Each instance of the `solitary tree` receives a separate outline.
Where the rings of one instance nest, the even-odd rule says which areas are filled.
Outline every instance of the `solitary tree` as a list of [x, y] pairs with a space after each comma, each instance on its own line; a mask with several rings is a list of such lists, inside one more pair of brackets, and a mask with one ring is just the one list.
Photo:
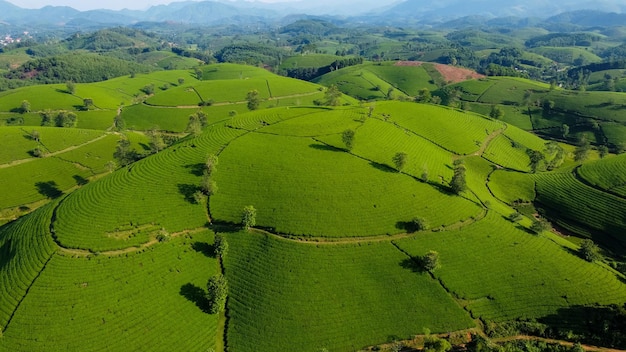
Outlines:
[[217, 193], [218, 189], [216, 182], [212, 180], [212, 179], [209, 174], [205, 173], [203, 177], [201, 185], [201, 189], [204, 194], [208, 196], [211, 196]]
[[449, 341], [435, 336], [430, 335], [424, 338], [424, 347], [423, 352], [445, 352], [449, 351], [452, 347]]
[[29, 101], [27, 100], [23, 100], [20, 106], [20, 107], [19, 111], [22, 113], [27, 113], [31, 111], [31, 105]]
[[334, 106], [338, 106], [339, 104], [340, 106], [342, 93], [337, 86], [333, 84], [326, 90], [325, 95], [325, 105]]
[[466, 178], [466, 174], [465, 176], [466, 170], [464, 164], [459, 164], [454, 166], [454, 174], [452, 179], [450, 183], [451, 188], [454, 193], [459, 194], [463, 192], [467, 189]]
[[247, 230], [252, 227], [256, 225], [256, 216], [257, 212], [255, 208], [251, 205], [244, 207], [242, 215], [242, 223], [245, 229]]
[[115, 116], [113, 124], [116, 131], [122, 131], [126, 129], [126, 123], [121, 114], [119, 114]]
[[514, 212], [507, 216], [507, 218], [508, 220], [514, 222], [518, 222], [522, 220], [523, 219], [523, 215], [518, 212]]
[[604, 158], [609, 154], [609, 150], [607, 146], [606, 145], [602, 145], [598, 147], [599, 156], [603, 159]]
[[542, 218], [534, 219], [530, 229], [537, 234], [539, 234], [550, 229], [550, 223], [546, 220]]
[[58, 127], [76, 127], [77, 123], [77, 116], [75, 113], [66, 111], [59, 111], [56, 116], [55, 119], [55, 126]]
[[30, 138], [35, 141], [38, 142], [40, 141], [40, 132], [36, 130], [32, 130], [30, 134]]
[[535, 150], [529, 149], [527, 149], [527, 153], [529, 157], [530, 161], [529, 167], [530, 166], [532, 172], [535, 173], [540, 170], [542, 162], [545, 160], [545, 156], [540, 152]]
[[423, 88], [418, 92], [418, 96], [416, 97], [416, 101], [419, 102], [424, 103], [428, 103], [431, 101], [432, 97], [432, 95], [429, 89], [427, 88]]
[[429, 226], [427, 220], [422, 217], [417, 216], [412, 219], [410, 223], [411, 231], [424, 231], [429, 229]]
[[583, 138], [583, 139], [577, 148], [575, 149], [574, 154], [574, 159], [575, 161], [580, 162], [584, 161], [588, 158], [591, 148], [590, 143], [585, 139], [587, 138]]
[[352, 150], [354, 142], [355, 135], [355, 131], [350, 129], [349, 129], [342, 132], [342, 140], [345, 146], [348, 151]]
[[249, 110], [255, 110], [259, 108], [260, 102], [259, 92], [256, 90], [252, 90], [248, 92], [246, 96], [247, 106]]
[[178, 85], [181, 85], [185, 83], [185, 79], [181, 77], [179, 77], [178, 80]]
[[218, 163], [218, 159], [217, 155], [213, 154], [209, 154], [206, 161], [205, 166], [205, 171], [208, 175], [212, 175], [215, 171], [217, 167]]
[[567, 138], [568, 134], [569, 136], [570, 127], [566, 124], [562, 124], [561, 128], [562, 136], [563, 138]]
[[207, 293], [206, 297], [208, 302], [209, 313], [216, 314], [223, 311], [225, 307], [228, 290], [227, 280], [222, 274], [218, 274], [211, 277], [208, 282], [207, 287]]
[[155, 128], [151, 129], [147, 133], [149, 140], [149, 145], [152, 152], [153, 153], [157, 153], [167, 147], [167, 145], [164, 140], [163, 137], [162, 133]]
[[439, 256], [438, 252], [430, 250], [426, 255], [424, 255], [421, 259], [422, 265], [425, 271], [432, 271], [437, 268], [439, 267]]
[[580, 249], [580, 253], [582, 258], [590, 262], [600, 260], [601, 256], [599, 252], [599, 247], [590, 239], [584, 239], [581, 243]]
[[88, 110], [94, 106], [94, 103], [92, 98], [85, 98], [84, 100], [83, 98], [84, 109], [87, 110]]
[[224, 237], [220, 234], [216, 234], [214, 240], [214, 244], [213, 246], [215, 255], [221, 258], [223, 258], [227, 253], [229, 248], [228, 243]]
[[406, 164], [408, 156], [407, 153], [403, 152], [398, 152], [393, 156], [392, 161], [393, 163], [398, 172], [401, 172], [404, 167]]
[[504, 116], [504, 112], [501, 107], [500, 107], [496, 105], [492, 105], [491, 110], [489, 116], [492, 118], [496, 119], [500, 119]]
[[67, 81], [69, 82], [66, 82], [66, 88], [68, 93], [70, 94], [74, 94], [75, 92], [75, 83], [71, 81]]

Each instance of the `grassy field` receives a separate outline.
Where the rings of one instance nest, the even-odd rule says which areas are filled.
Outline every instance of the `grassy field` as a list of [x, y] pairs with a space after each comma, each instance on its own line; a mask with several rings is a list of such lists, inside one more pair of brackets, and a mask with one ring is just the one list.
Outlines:
[[91, 349], [168, 351], [182, 349], [186, 351], [205, 351], [214, 347], [218, 337], [217, 316], [204, 313], [197, 303], [199, 291], [203, 291], [208, 278], [219, 270], [215, 259], [195, 250], [198, 243], [212, 243], [212, 234], [205, 232], [174, 239], [144, 252], [116, 257], [104, 257], [74, 258], [64, 255], [54, 255], [34, 282], [3, 336], [2, 346], [8, 350], [50, 351]]
[[230, 318], [227, 338], [229, 351], [276, 351], [280, 350], [319, 351], [324, 348], [330, 351], [355, 351], [367, 346], [400, 339], [406, 339], [427, 329], [433, 332], [446, 332], [472, 327], [473, 323], [441, 286], [427, 274], [413, 271], [408, 257], [388, 242], [344, 245], [322, 245], [300, 244], [260, 234], [243, 232], [226, 235], [231, 249], [224, 262], [231, 290], [228, 306]]
[[[30, 87], [0, 94], [0, 120], [23, 116], [25, 125], [0, 127], [5, 148], [0, 153], [0, 206], [2, 221], [12, 221], [0, 227], [0, 351], [156, 350], [227, 351], [351, 351], [413, 337], [426, 331], [446, 333], [507, 320], [552, 318], [557, 327], [567, 318], [582, 323], [574, 308], [626, 302], [624, 277], [601, 262], [590, 263], [578, 257], [576, 244], [546, 230], [537, 236], [528, 230], [534, 210], [516, 224], [506, 220], [517, 201], [534, 202], [540, 212], [556, 224], [607, 245], [606, 252], [626, 253], [626, 158], [612, 154], [601, 160], [573, 163], [571, 145], [563, 145], [570, 155], [559, 171], [530, 174], [526, 149], [543, 151], [547, 142], [523, 129], [559, 127], [574, 115], [558, 109], [545, 115], [535, 106], [530, 113], [518, 104], [527, 90], [577, 108], [606, 111], [622, 105], [618, 98], [610, 105], [590, 106], [591, 99], [610, 95], [567, 92], [523, 79], [494, 78], [461, 82], [462, 99], [471, 102], [474, 113], [430, 104], [393, 101], [361, 103], [345, 94], [340, 107], [321, 107], [313, 102], [324, 99], [324, 90], [315, 84], [279, 77], [262, 68], [230, 64], [204, 65], [200, 81], [192, 70], [165, 71], [77, 86], [76, 96], [63, 92], [65, 85]], [[412, 95], [432, 78], [423, 67], [395, 67], [385, 63], [351, 67], [325, 76], [360, 94], [385, 98], [391, 86], [397, 96]], [[184, 132], [189, 115], [201, 109], [207, 113], [209, 124], [199, 136], [184, 136], [170, 147], [112, 172], [106, 167], [122, 134], [108, 131], [119, 106], [129, 131], [122, 131], [141, 154], [147, 146], [146, 128]], [[39, 114], [10, 112], [23, 96], [38, 97], [37, 110], [47, 105], [74, 110], [87, 94], [103, 109], [79, 112], [79, 128], [41, 127]], [[208, 277], [222, 271], [230, 282], [226, 316], [208, 315], [204, 296]], [[218, 191], [208, 198], [197, 199], [208, 154], [218, 155], [219, 162], [213, 176]], [[608, 115], [591, 141], [618, 141], [623, 124]], [[456, 196], [449, 189], [457, 159], [465, 165], [467, 189]], [[415, 259], [431, 250], [440, 253], [440, 266], [430, 273], [422, 270]], [[213, 230], [222, 232], [231, 246], [221, 263], [214, 257]], [[255, 230], [239, 231], [244, 206], [257, 208]], [[34, 158], [28, 153], [37, 145], [28, 135], [37, 129], [42, 143], [53, 156]], [[261, 91], [261, 109], [248, 112], [244, 96], [252, 87]], [[504, 106], [505, 118], [500, 121], [484, 117], [493, 102]], [[431, 228], [411, 233], [410, 220], [422, 216]], [[146, 104], [138, 104], [142, 88], [151, 83], [157, 88]], [[571, 125], [571, 138], [586, 132], [587, 120]], [[406, 163], [399, 173], [392, 159], [399, 152], [406, 152]], [[347, 150], [341, 132], [355, 130], [353, 148]], [[199, 108], [197, 102], [214, 98], [214, 105]], [[42, 207], [20, 218], [10, 214], [27, 213], [38, 206]]]
[[[282, 136], [260, 133], [250, 133], [232, 142], [220, 155], [220, 169], [215, 178], [220, 191], [211, 198], [210, 210], [213, 218], [217, 220], [239, 223], [243, 206], [254, 205], [258, 211], [258, 224], [287, 234], [337, 237], [346, 236], [363, 236], [399, 233], [404, 231], [402, 224], [419, 215], [427, 219], [431, 226], [449, 225], [476, 215], [479, 211], [478, 206], [464, 199], [447, 194], [412, 178], [318, 142], [311, 138]], [[419, 197], [430, 199], [428, 203], [414, 201]], [[251, 176], [259, 182], [249, 182]]]
[[534, 200], [536, 196], [535, 191], [535, 183], [531, 175], [523, 173], [500, 170], [498, 170], [490, 175], [488, 187], [497, 198], [509, 204], [519, 200], [525, 202], [529, 202]]
[[458, 231], [425, 234], [412, 239], [395, 241], [399, 247], [414, 256], [420, 256], [431, 250], [439, 251], [441, 267], [434, 275], [459, 299], [475, 318], [481, 317], [488, 320], [500, 321], [504, 320], [538, 318], [557, 313], [558, 309], [578, 305], [621, 303], [626, 299], [626, 288], [616, 275], [599, 265], [586, 262], [543, 236], [532, 235], [513, 226], [499, 215], [491, 213], [483, 220]]

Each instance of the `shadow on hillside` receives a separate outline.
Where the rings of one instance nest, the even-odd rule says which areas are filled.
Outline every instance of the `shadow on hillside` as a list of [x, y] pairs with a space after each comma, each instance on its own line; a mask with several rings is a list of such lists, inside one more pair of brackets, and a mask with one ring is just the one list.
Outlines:
[[[568, 307], [559, 308], [556, 313], [538, 319], [539, 322], [550, 326], [546, 334], [559, 338], [569, 335], [575, 336], [584, 343], [594, 345], [622, 349], [626, 348], [626, 312], [623, 308], [616, 305], [608, 306], [586, 306], [576, 305]], [[563, 298], [568, 299], [565, 295]]]
[[191, 283], [188, 283], [181, 286], [179, 294], [195, 304], [199, 309], [206, 313], [209, 313], [209, 303], [207, 299], [206, 300], [206, 295], [205, 291], [201, 288]]
[[396, 170], [392, 168], [387, 165], [378, 163], [371, 160], [370, 165], [373, 167], [381, 171], [386, 172], [394, 173], [398, 173], [397, 170]]
[[193, 243], [192, 242], [191, 248], [196, 251], [203, 254], [208, 257], [213, 258], [217, 257], [216, 256], [214, 246], [205, 242], [201, 242], [197, 241]]
[[408, 221], [398, 221], [395, 226], [397, 229], [405, 231], [407, 233], [413, 233], [417, 231], [418, 231], [415, 224], [412, 222]]
[[195, 201], [194, 195], [199, 189], [196, 185], [186, 184], [177, 184], [178, 189], [179, 191], [184, 197], [187, 202], [194, 204], [196, 204], [196, 199]]
[[426, 272], [423, 267], [423, 265], [420, 259], [418, 258], [406, 258], [400, 262], [400, 266], [405, 269], [407, 269], [417, 273], [422, 273]]
[[11, 240], [7, 240], [0, 248], [0, 271], [9, 263], [15, 254], [11, 247]]
[[196, 163], [198, 164], [193, 164], [185, 165], [184, 168], [189, 169], [191, 174], [195, 175], [196, 176], [203, 176], [203, 174], [206, 169], [206, 167], [204, 163]]
[[310, 144], [309, 147], [315, 149], [323, 151], [341, 152], [345, 152], [345, 150], [341, 148], [338, 148], [333, 146], [320, 143], [312, 143], [314, 144]]
[[50, 199], [54, 199], [60, 197], [63, 193], [58, 187], [55, 181], [48, 181], [46, 182], [39, 182], [35, 183], [35, 186], [40, 194]]
[[72, 176], [76, 182], [77, 185], [80, 186], [86, 185], [86, 184], [90, 181], [86, 179], [79, 175], [74, 175]]

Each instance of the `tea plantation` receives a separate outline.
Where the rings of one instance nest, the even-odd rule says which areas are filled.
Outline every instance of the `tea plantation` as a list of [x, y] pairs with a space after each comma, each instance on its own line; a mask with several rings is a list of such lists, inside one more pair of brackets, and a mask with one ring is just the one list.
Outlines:
[[[596, 161], [574, 161], [573, 146], [564, 146], [564, 163], [549, 171], [531, 168], [531, 154], [552, 161], [545, 139], [483, 114], [435, 105], [391, 100], [358, 104], [354, 98], [344, 95], [337, 106], [328, 105], [326, 87], [278, 76], [260, 68], [231, 64], [202, 65], [199, 72], [184, 70], [141, 74], [77, 86], [74, 95], [55, 85], [22, 88], [0, 94], [3, 121], [22, 121], [21, 125], [0, 127], [0, 134], [6, 145], [0, 153], [0, 311], [0, 351], [343, 351], [355, 351], [412, 338], [426, 332], [463, 335], [512, 322], [542, 322], [549, 331], [566, 331], [585, 319], [576, 309], [626, 303], [626, 285], [618, 264], [605, 259], [584, 260], [579, 251], [580, 240], [566, 235], [587, 236], [603, 246], [603, 256], [626, 248], [625, 158], [611, 153]], [[335, 71], [319, 81], [341, 84], [342, 91], [379, 96], [393, 91], [398, 96], [414, 95], [430, 79], [425, 68], [373, 64]], [[527, 80], [502, 78], [459, 83], [463, 98], [481, 107], [523, 97], [526, 90], [547, 95], [564, 93]], [[71, 110], [79, 116], [76, 127], [40, 126], [42, 111]], [[213, 314], [208, 280], [218, 273], [226, 279], [225, 311]], [[207, 115], [201, 130], [188, 132], [189, 116], [201, 111]], [[541, 217], [550, 218], [560, 233], [531, 226]], [[247, 92], [257, 89], [260, 109], [248, 110]], [[132, 161], [119, 157], [125, 140], [129, 140]], [[12, 111], [30, 97], [32, 113]], [[428, 252], [436, 251], [439, 259], [428, 267]], [[81, 107], [88, 96], [96, 107]], [[553, 318], [568, 313], [568, 324]], [[45, 154], [32, 155], [38, 146]]]

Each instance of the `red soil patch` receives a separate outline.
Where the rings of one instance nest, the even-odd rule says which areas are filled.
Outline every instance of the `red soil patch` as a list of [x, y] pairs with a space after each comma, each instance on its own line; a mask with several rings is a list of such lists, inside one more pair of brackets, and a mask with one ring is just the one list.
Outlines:
[[[435, 68], [440, 72], [446, 82], [456, 83], [471, 79], [475, 79], [484, 78], [485, 76], [478, 73], [472, 70], [448, 65], [438, 64], [434, 64]], [[423, 64], [423, 62], [417, 61], [400, 61], [395, 64], [397, 66], [419, 66]]]

